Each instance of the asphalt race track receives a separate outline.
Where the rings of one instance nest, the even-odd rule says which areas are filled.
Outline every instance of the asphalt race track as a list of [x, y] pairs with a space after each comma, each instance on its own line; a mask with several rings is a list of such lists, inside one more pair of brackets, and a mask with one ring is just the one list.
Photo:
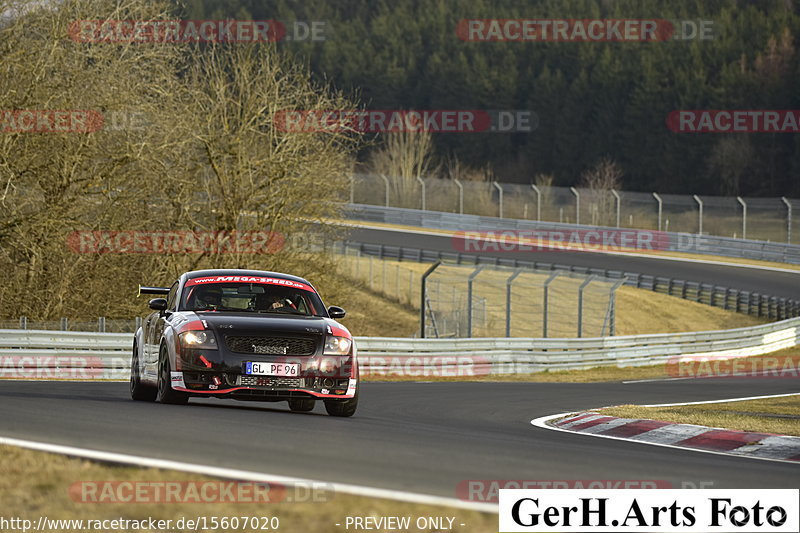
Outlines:
[[174, 406], [130, 401], [127, 383], [85, 383], [0, 381], [0, 436], [267, 473], [452, 497], [461, 480], [523, 479], [528, 480], [668, 480], [678, 489], [684, 484], [705, 484], [705, 488], [795, 488], [800, 477], [800, 465], [702, 453], [551, 431], [531, 426], [531, 419], [549, 414], [622, 403], [657, 403], [693, 401], [797, 392], [797, 379], [738, 379], [707, 379], [637, 383], [568, 384], [546, 383], [364, 383], [358, 414], [348, 419], [328, 417], [320, 404], [309, 414], [290, 413], [285, 403], [265, 404], [207, 399], [191, 400], [189, 406]]
[[[525, 261], [535, 261], [623, 271], [711, 284], [774, 296], [800, 299], [800, 271], [794, 273], [694, 262], [689, 262], [586, 252], [544, 251], [528, 251], [506, 252], [488, 251], [480, 252], [470, 251], [469, 254]], [[455, 252], [451, 236], [444, 235], [411, 234], [400, 231], [375, 228], [354, 228], [349, 231], [348, 240], [368, 244], [383, 244], [389, 246], [404, 246], [436, 251]]]

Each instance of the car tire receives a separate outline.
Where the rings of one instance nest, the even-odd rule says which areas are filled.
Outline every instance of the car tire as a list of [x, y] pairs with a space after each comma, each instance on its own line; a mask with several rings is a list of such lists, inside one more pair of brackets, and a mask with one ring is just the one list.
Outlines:
[[144, 401], [151, 402], [155, 401], [157, 393], [157, 388], [145, 385], [141, 383], [139, 363], [138, 348], [134, 342], [131, 364], [130, 391], [131, 398], [136, 401]]
[[353, 416], [356, 411], [358, 403], [358, 388], [353, 398], [345, 400], [324, 400], [325, 409], [330, 416], [347, 417]]
[[165, 346], [162, 345], [159, 358], [158, 384], [157, 391], [157, 399], [160, 403], [167, 404], [187, 404], [189, 395], [183, 392], [173, 390], [171, 384], [171, 371], [169, 357]]
[[291, 411], [296, 412], [309, 412], [313, 410], [315, 406], [316, 402], [314, 398], [293, 398], [288, 400], [289, 407]]

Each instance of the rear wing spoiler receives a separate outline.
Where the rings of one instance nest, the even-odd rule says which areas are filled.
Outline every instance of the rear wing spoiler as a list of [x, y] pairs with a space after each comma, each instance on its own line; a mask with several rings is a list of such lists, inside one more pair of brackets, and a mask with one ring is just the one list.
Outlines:
[[171, 288], [157, 287], [153, 287], [143, 286], [139, 285], [138, 292], [137, 296], [141, 296], [142, 294], [157, 295], [167, 295]]

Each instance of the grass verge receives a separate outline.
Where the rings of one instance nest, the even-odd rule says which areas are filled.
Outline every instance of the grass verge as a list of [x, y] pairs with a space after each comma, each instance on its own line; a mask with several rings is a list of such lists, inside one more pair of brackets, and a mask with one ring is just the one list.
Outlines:
[[[366, 257], [358, 258], [349, 257], [342, 266], [342, 274], [352, 279], [345, 290], [337, 291], [336, 301], [348, 310], [348, 316], [341, 321], [357, 336], [408, 337], [418, 330], [419, 277], [431, 266], [427, 263], [403, 262]], [[619, 287], [617, 294], [615, 319], [616, 323], [616, 335], [632, 335], [654, 333], [674, 333], [738, 328], [765, 323], [762, 319], [651, 291], [629, 287]], [[495, 304], [485, 308], [484, 327], [473, 326], [477, 336], [503, 336], [505, 320], [505, 282], [509, 273], [487, 271], [476, 280], [476, 293], [486, 297]], [[550, 336], [576, 336], [578, 280], [565, 276], [556, 282], [551, 290], [551, 305]], [[530, 319], [542, 315], [541, 306], [537, 306], [542, 297], [541, 286], [524, 286], [529, 301], [512, 315], [512, 326], [515, 336], [540, 336], [540, 319]], [[601, 321], [605, 314], [606, 300], [594, 295], [594, 307], [590, 306]], [[453, 278], [443, 275], [445, 283], [451, 283], [463, 293], [466, 289], [466, 274], [460, 278]], [[459, 270], [442, 266], [438, 272]], [[549, 276], [540, 274], [541, 282]], [[468, 273], [471, 269], [462, 267]]]
[[800, 395], [740, 401], [667, 407], [646, 407], [635, 405], [617, 406], [598, 410], [604, 414], [617, 417], [651, 419], [677, 423], [692, 424], [754, 432], [772, 433], [786, 435], [800, 436]]
[[357, 283], [353, 283], [347, 291], [339, 291], [336, 298], [330, 300], [332, 305], [338, 305], [346, 309], [347, 313], [345, 318], [340, 321], [356, 336], [399, 337], [408, 337], [418, 330], [419, 324], [419, 314], [409, 306], [399, 303], [366, 288]]
[[[163, 470], [111, 465], [8, 446], [0, 446], [0, 498], [5, 516], [32, 520], [35, 526], [40, 516], [55, 519], [98, 520], [116, 519], [141, 520], [152, 517], [158, 520], [174, 520], [170, 531], [194, 531], [188, 528], [175, 527], [179, 519], [205, 517], [209, 525], [211, 517], [278, 517], [281, 531], [289, 532], [326, 531], [345, 531], [346, 516], [410, 516], [413, 522], [419, 517], [454, 517], [453, 532], [482, 532], [495, 530], [498, 518], [494, 514], [465, 510], [346, 495], [323, 490], [311, 493], [296, 491], [308, 501], [272, 503], [128, 503], [108, 501], [112, 494], [125, 495], [121, 487], [111, 491], [88, 492], [80, 483], [106, 481], [158, 483], [212, 481], [213, 477]], [[82, 502], [86, 494], [102, 498], [105, 493], [105, 503]], [[241, 524], [238, 529], [229, 527], [209, 531], [243, 531]], [[417, 529], [413, 527], [409, 531], [438, 531], [434, 528]], [[114, 531], [137, 531], [137, 528], [121, 528]], [[59, 528], [63, 531], [78, 530], [74, 528]], [[294, 494], [289, 487], [286, 495]], [[261, 530], [248, 527], [246, 531]]]

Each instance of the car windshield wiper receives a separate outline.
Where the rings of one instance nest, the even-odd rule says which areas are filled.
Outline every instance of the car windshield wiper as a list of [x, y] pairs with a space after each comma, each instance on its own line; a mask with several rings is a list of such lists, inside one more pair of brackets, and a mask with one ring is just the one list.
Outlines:
[[227, 307], [219, 306], [214, 307], [207, 307], [198, 309], [194, 309], [194, 311], [227, 311], [246, 312], [250, 312], [254, 311], [250, 309], [236, 308]]
[[286, 314], [290, 314], [301, 315], [306, 316], [306, 313], [298, 310], [287, 308], [279, 308], [275, 309], [270, 309], [257, 311], [260, 313], [269, 313]]

